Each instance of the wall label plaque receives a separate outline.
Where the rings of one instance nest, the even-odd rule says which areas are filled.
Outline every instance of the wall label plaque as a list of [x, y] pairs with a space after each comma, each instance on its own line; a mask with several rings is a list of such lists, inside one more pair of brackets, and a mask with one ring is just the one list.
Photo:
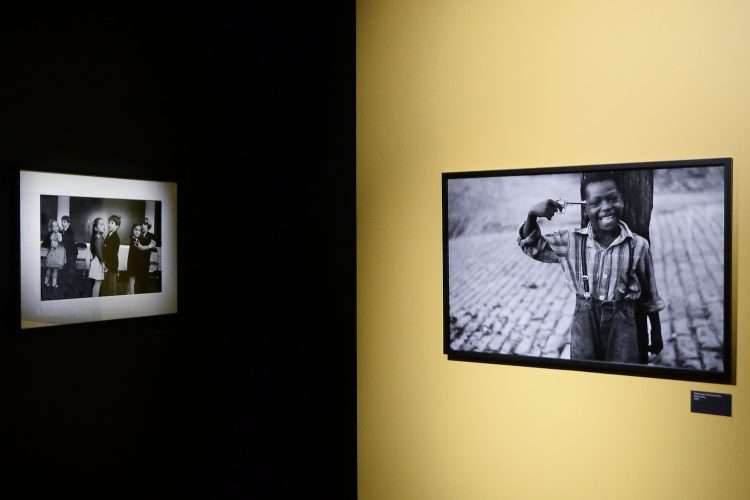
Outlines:
[[691, 391], [691, 412], [725, 416], [731, 416], [732, 412], [732, 398], [731, 394], [718, 393], [699, 391]]

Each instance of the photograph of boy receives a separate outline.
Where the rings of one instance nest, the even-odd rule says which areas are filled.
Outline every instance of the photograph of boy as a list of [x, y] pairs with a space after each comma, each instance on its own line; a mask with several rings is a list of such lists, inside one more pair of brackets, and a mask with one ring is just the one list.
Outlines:
[[[536, 219], [542, 217], [551, 220], [555, 214], [562, 211], [564, 207], [561, 203], [550, 199], [540, 201], [531, 207], [526, 220], [520, 228], [518, 242], [525, 254], [540, 262], [560, 264], [565, 278], [577, 297], [571, 332], [571, 359], [607, 361], [626, 363], [642, 363], [647, 361], [647, 351], [658, 355], [663, 348], [659, 312], [666, 306], [658, 294], [649, 244], [643, 237], [631, 231], [627, 224], [621, 220], [624, 203], [622, 195], [611, 173], [598, 172], [587, 177], [582, 184], [585, 199], [584, 210], [590, 223], [585, 227], [560, 229], [543, 235]], [[649, 339], [640, 350], [636, 323], [637, 311], [645, 311], [651, 327]]]
[[600, 170], [576, 173], [451, 178], [447, 180], [446, 228], [448, 256], [448, 343], [453, 351], [488, 353], [713, 371], [724, 371], [724, 271], [725, 203], [724, 166], [711, 166], [620, 171]]
[[[45, 221], [40, 245], [41, 251], [42, 281], [41, 300], [59, 300], [161, 292], [161, 249], [155, 236], [161, 225], [161, 205], [159, 201], [74, 197], [59, 195], [40, 195], [40, 218]], [[130, 234], [121, 235], [120, 230], [126, 224], [133, 229]]]

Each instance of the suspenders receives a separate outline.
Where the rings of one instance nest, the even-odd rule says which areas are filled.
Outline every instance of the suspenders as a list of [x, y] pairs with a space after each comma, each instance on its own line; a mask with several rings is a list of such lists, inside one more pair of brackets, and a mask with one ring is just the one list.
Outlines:
[[[588, 233], [582, 234], [580, 255], [581, 261], [581, 275], [584, 293], [584, 298], [588, 299], [591, 297], [590, 286], [590, 279], [588, 275], [587, 262], [586, 245]], [[634, 256], [634, 251], [632, 241], [628, 241], [629, 254], [628, 269], [634, 266], [633, 258]]]
[[[634, 312], [635, 332], [639, 363], [647, 363], [650, 342], [647, 330], [647, 318], [644, 312], [636, 307]], [[607, 358], [610, 346], [603, 346], [599, 330], [599, 323], [595, 315], [597, 310], [592, 303], [588, 310], [588, 318], [592, 329], [590, 333], [597, 359], [603, 360]], [[587, 234], [583, 232], [581, 240], [580, 258], [581, 262], [581, 278], [584, 298], [590, 301], [592, 281], [588, 273], [586, 253]], [[635, 268], [634, 255], [634, 242], [633, 240], [626, 242], [629, 252], [628, 273]], [[610, 330], [607, 342], [610, 344], [615, 326], [615, 320], [611, 319]], [[622, 307], [621, 297], [614, 297], [614, 303], [616, 310]]]
[[586, 246], [587, 238], [588, 234], [584, 233], [582, 236], [581, 247], [581, 264], [582, 278], [584, 293], [584, 298], [589, 299], [591, 295], [589, 285], [589, 278], [587, 270]]

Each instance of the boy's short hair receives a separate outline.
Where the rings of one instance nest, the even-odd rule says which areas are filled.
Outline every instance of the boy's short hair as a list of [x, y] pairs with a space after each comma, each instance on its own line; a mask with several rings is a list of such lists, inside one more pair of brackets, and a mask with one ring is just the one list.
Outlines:
[[65, 215], [61, 217], [61, 221], [70, 223], [71, 220], [69, 216], [67, 215]]
[[581, 193], [584, 199], [587, 194], [586, 189], [589, 184], [597, 182], [612, 181], [615, 185], [618, 191], [622, 194], [622, 191], [616, 176], [613, 171], [594, 171], [596, 172], [587, 173], [584, 177], [581, 184]]
[[150, 224], [149, 219], [148, 217], [144, 217], [141, 221], [140, 225], [146, 225], [150, 231], [151, 227], [152, 229], [152, 224]]
[[108, 219], [109, 222], [115, 222], [115, 223], [118, 228], [121, 224], [121, 217], [117, 215], [111, 215]]

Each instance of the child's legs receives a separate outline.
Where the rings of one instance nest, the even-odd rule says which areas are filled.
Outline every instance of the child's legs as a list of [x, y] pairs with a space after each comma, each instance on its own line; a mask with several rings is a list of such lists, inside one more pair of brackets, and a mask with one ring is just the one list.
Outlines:
[[52, 270], [52, 284], [53, 286], [57, 286], [58, 274], [58, 269], [56, 268]]
[[100, 280], [94, 280], [94, 282], [92, 290], [92, 297], [98, 297], [100, 296], [102, 281]]
[[104, 273], [103, 295], [117, 295], [117, 271], [108, 271]]
[[622, 302], [612, 316], [611, 325], [611, 333], [609, 334], [608, 345], [606, 360], [609, 361], [627, 363], [640, 363], [637, 336], [637, 331], [635, 317], [635, 308], [633, 304], [629, 302]]
[[73, 266], [68, 266], [65, 271], [65, 281], [70, 284], [72, 285], [76, 283], [76, 269], [75, 265], [71, 265]]
[[592, 310], [592, 305], [590, 300], [577, 297], [574, 316], [570, 331], [571, 343], [571, 360], [600, 360], [601, 356], [597, 354], [597, 348], [599, 343], [598, 332], [598, 325]]
[[65, 265], [61, 268], [58, 277], [59, 282], [72, 283], [71, 275], [72, 273], [71, 267], [66, 261]]
[[128, 294], [135, 294], [136, 281], [136, 277], [134, 275], [130, 275], [128, 279]]
[[45, 281], [44, 279], [45, 284], [49, 284], [50, 277], [52, 269], [48, 267], [45, 272]]
[[136, 293], [147, 293], [148, 291], [146, 288], [147, 279], [145, 275], [141, 273], [136, 274], [135, 289]]

